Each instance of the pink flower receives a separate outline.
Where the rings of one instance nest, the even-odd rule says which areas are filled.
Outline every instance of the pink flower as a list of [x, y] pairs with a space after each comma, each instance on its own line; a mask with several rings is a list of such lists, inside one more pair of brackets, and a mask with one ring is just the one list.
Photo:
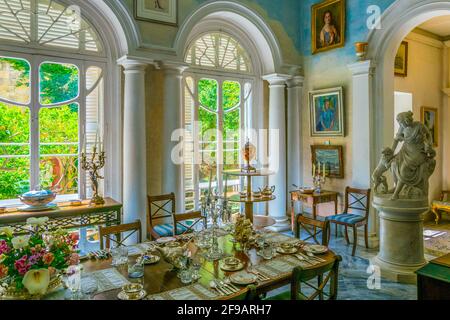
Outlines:
[[4, 240], [0, 240], [0, 255], [5, 253], [9, 253], [10, 249], [6, 241]]
[[72, 265], [78, 265], [80, 261], [79, 255], [76, 253], [72, 253], [69, 259], [69, 264]]
[[53, 253], [47, 253], [43, 255], [43, 260], [44, 264], [49, 265], [54, 261], [54, 257]]
[[17, 271], [18, 271], [20, 275], [25, 275], [29, 270], [31, 268], [31, 264], [27, 263], [27, 257], [25, 254], [24, 256], [15, 262], [14, 265]]
[[41, 257], [41, 255], [40, 254], [37, 254], [30, 256], [28, 260], [28, 263], [31, 265], [33, 265], [37, 263]]

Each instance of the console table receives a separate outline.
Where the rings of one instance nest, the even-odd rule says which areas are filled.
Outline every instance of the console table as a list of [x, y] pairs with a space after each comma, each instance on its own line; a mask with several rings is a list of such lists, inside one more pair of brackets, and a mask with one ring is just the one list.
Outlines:
[[317, 216], [317, 205], [324, 203], [334, 202], [335, 210], [335, 214], [337, 214], [338, 200], [338, 192], [329, 191], [315, 192], [311, 194], [307, 193], [303, 193], [298, 190], [290, 192], [291, 206], [291, 217], [292, 229], [295, 233], [295, 225], [296, 227], [295, 218], [295, 212], [294, 208], [295, 206], [295, 202], [300, 202], [310, 204], [312, 208], [313, 219], [316, 220]]
[[25, 233], [29, 231], [25, 228], [27, 219], [31, 218], [48, 217], [49, 219], [47, 225], [51, 228], [61, 228], [65, 229], [80, 228], [92, 226], [105, 225], [109, 226], [121, 224], [122, 218], [122, 204], [110, 198], [105, 198], [105, 205], [90, 205], [88, 200], [83, 201], [81, 206], [71, 206], [69, 202], [58, 203], [58, 207], [52, 210], [33, 212], [22, 212], [15, 208], [10, 208], [4, 213], [0, 215], [0, 227], [8, 226], [13, 228], [16, 234]]

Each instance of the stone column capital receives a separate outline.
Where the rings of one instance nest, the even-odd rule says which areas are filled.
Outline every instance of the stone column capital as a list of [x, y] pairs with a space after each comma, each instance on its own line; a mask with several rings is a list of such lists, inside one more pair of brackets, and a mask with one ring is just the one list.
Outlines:
[[347, 66], [352, 73], [353, 76], [360, 75], [371, 74], [374, 72], [376, 65], [374, 61], [370, 60], [364, 60], [366, 61], [362, 61], [347, 65]]
[[263, 76], [262, 79], [268, 81], [270, 85], [270, 87], [285, 87], [286, 85], [286, 81], [292, 78], [292, 75], [273, 73], [275, 74], [271, 74]]
[[290, 79], [286, 81], [286, 82], [288, 89], [299, 88], [303, 88], [304, 81], [304, 77], [302, 76], [295, 76]]
[[444, 41], [444, 46], [448, 48], [450, 48], [450, 40], [446, 40], [448, 41]]
[[158, 63], [167, 75], [172, 75], [181, 77], [183, 75], [184, 71], [188, 69], [189, 65], [183, 62], [173, 61], [160, 61], [162, 62], [158, 62]]

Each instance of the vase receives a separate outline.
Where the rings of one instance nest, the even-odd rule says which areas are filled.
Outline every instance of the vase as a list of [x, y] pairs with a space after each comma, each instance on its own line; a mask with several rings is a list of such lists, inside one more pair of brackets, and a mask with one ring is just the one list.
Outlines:
[[[22, 300], [41, 299], [44, 295], [33, 295], [29, 294], [26, 288], [21, 289], [17, 289], [14, 285], [10, 285], [10, 286], [6, 288], [4, 292], [0, 292], [0, 300]], [[62, 283], [62, 278], [59, 274], [52, 277], [49, 283], [46, 294], [48, 294], [54, 291], [60, 287]]]

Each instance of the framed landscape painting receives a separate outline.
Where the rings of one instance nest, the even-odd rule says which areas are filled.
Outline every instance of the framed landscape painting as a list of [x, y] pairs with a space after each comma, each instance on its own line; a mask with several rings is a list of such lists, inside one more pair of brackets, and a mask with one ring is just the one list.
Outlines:
[[403, 41], [400, 46], [396, 56], [395, 59], [395, 65], [394, 67], [396, 76], [407, 77], [408, 71], [408, 43], [409, 42]]
[[312, 52], [313, 54], [345, 46], [345, 39], [346, 7], [345, 0], [327, 0], [312, 6], [312, 24], [311, 28], [312, 32]]
[[314, 91], [310, 92], [310, 118], [311, 136], [314, 137], [341, 136], [345, 136], [344, 123], [343, 94], [343, 88], [341, 87], [327, 89]]
[[429, 130], [430, 131], [433, 142], [434, 147], [438, 147], [439, 130], [438, 122], [439, 124], [438, 109], [434, 108], [426, 107], [422, 107], [421, 110], [421, 121]]
[[321, 145], [311, 145], [312, 157], [312, 163], [316, 165], [316, 166], [325, 164], [327, 176], [333, 178], [344, 178], [343, 146]]
[[177, 4], [177, 0], [134, 0], [135, 18], [138, 20], [153, 22], [174, 26], [178, 26]]

